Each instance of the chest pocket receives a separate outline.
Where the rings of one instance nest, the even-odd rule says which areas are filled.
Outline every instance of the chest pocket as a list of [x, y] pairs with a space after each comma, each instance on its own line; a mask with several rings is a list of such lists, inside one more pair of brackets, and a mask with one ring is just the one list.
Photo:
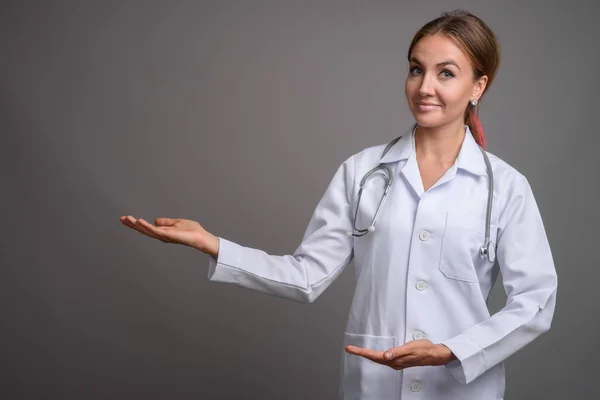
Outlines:
[[[448, 278], [466, 282], [479, 283], [477, 269], [482, 263], [489, 262], [480, 256], [480, 249], [484, 242], [485, 238], [485, 219], [474, 218], [470, 216], [447, 213], [444, 230], [442, 237], [439, 270]], [[495, 242], [495, 228], [493, 223], [490, 228], [490, 234], [491, 240]]]

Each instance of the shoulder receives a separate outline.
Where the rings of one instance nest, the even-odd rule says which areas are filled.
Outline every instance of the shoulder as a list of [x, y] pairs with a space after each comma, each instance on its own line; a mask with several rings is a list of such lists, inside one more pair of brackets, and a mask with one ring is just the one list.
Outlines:
[[508, 186], [528, 184], [527, 179], [523, 173], [495, 154], [485, 151], [490, 161], [492, 169], [495, 184], [502, 185], [506, 188]]
[[371, 168], [378, 165], [383, 155], [383, 153], [389, 142], [379, 144], [367, 147], [351, 155], [345, 162], [351, 162], [355, 168], [361, 169], [367, 166]]
[[367, 172], [378, 165], [382, 157], [384, 151], [388, 144], [389, 143], [383, 143], [365, 148], [347, 157], [339, 166], [333, 180], [335, 182], [342, 183], [348, 188], [354, 188], [356, 181], [360, 179]]
[[498, 206], [498, 216], [501, 221], [500, 225], [503, 226], [516, 215], [519, 210], [537, 210], [537, 206], [531, 186], [528, 180], [524, 174], [497, 156], [486, 151], [488, 155], [492, 168], [494, 180], [494, 196]]

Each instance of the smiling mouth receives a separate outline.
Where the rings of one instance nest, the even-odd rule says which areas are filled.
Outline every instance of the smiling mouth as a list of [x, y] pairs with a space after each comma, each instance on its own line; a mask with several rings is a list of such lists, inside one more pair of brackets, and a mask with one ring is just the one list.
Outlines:
[[430, 103], [416, 103], [417, 107], [420, 111], [429, 111], [437, 109], [440, 107], [439, 105]]

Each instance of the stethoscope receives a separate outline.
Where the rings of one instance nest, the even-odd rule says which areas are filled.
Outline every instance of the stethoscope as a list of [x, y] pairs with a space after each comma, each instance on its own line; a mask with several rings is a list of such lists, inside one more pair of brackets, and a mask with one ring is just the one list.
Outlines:
[[[393, 175], [390, 169], [387, 165], [381, 163], [366, 173], [360, 182], [358, 198], [353, 220], [353, 232], [347, 232], [348, 236], [360, 237], [366, 235], [367, 233], [375, 231], [375, 224], [383, 204], [393, 183]], [[384, 192], [378, 206], [372, 221], [369, 227], [365, 229], [359, 229], [355, 227], [363, 189], [369, 177], [377, 171], [382, 171], [385, 175], [385, 183]], [[491, 165], [488, 157], [485, 151], [479, 146], [478, 146], [484, 158], [486, 165], [488, 177], [488, 193], [486, 219], [485, 237], [484, 242], [480, 249], [480, 253], [481, 257], [486, 258], [489, 262], [494, 263], [495, 259], [495, 245], [490, 239], [490, 232], [492, 205], [493, 201], [494, 181]], [[402, 136], [400, 136], [391, 141], [383, 151], [382, 159], [393, 146]]]

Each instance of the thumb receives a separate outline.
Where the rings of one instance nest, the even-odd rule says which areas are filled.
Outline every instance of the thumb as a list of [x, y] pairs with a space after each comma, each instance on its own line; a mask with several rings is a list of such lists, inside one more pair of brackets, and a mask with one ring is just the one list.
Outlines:
[[164, 226], [173, 226], [176, 222], [176, 220], [175, 219], [167, 218], [158, 218], [155, 220], [155, 224], [157, 225]]
[[387, 360], [391, 360], [395, 358], [396, 356], [394, 349], [390, 349], [384, 352], [384, 358]]

